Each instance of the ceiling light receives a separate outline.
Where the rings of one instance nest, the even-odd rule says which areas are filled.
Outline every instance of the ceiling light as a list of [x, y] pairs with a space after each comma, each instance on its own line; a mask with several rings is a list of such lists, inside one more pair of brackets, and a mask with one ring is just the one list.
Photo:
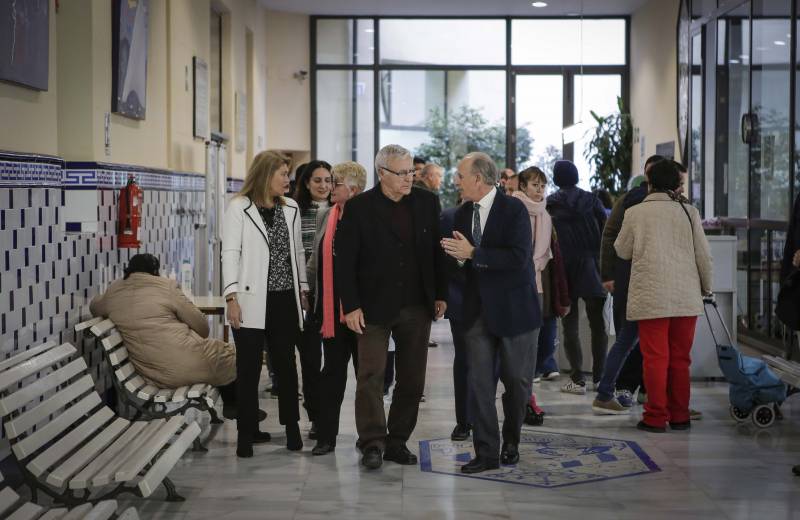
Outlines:
[[373, 33], [375, 32], [374, 29], [370, 28], [367, 29], [366, 28], [364, 32], [369, 33]]
[[530, 4], [534, 7], [539, 8], [546, 7], [548, 4], [546, 2], [540, 1], [535, 1]]
[[778, 46], [784, 46], [787, 44], [783, 41], [781, 40], [778, 40], [774, 41], [774, 44]]
[[740, 63], [739, 60], [734, 59], [730, 59], [729, 62], [729, 63], [733, 64], [737, 64]]

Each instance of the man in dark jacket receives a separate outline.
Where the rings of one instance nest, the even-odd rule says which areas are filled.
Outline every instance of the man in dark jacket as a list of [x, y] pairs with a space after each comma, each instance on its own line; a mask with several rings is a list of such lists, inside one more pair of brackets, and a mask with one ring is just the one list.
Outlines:
[[[406, 465], [417, 465], [417, 458], [405, 446], [416, 424], [420, 399], [424, 388], [429, 334], [432, 319], [442, 318], [446, 309], [447, 284], [443, 252], [439, 244], [439, 199], [435, 194], [412, 187], [414, 172], [411, 153], [399, 145], [387, 145], [378, 152], [375, 163], [380, 182], [377, 186], [351, 199], [337, 230], [335, 264], [335, 289], [340, 296], [347, 326], [358, 334], [358, 366], [356, 397], [356, 425], [363, 454], [362, 464], [370, 470], [380, 467], [383, 459]], [[383, 381], [390, 333], [394, 339], [399, 354], [396, 361], [397, 381], [387, 424], [383, 400]]]
[[603, 309], [606, 293], [602, 286], [599, 273], [599, 256], [602, 231], [606, 221], [606, 213], [601, 201], [593, 194], [577, 187], [579, 176], [576, 166], [571, 161], [561, 160], [555, 163], [553, 170], [553, 181], [561, 189], [547, 198], [547, 207], [558, 235], [566, 271], [569, 291], [572, 303], [570, 311], [563, 319], [565, 352], [571, 367], [571, 381], [562, 387], [562, 391], [581, 395], [586, 393], [586, 384], [582, 371], [583, 360], [579, 335], [579, 314], [578, 299], [583, 299], [591, 331], [593, 364], [592, 373], [595, 385], [601, 379], [608, 341], [603, 316]]
[[[518, 448], [526, 405], [530, 397], [531, 379], [535, 362], [535, 342], [541, 322], [532, 257], [531, 225], [526, 208], [518, 199], [506, 195], [496, 188], [498, 173], [494, 162], [486, 153], [468, 153], [458, 165], [456, 184], [466, 202], [455, 212], [453, 238], [442, 238], [442, 246], [464, 274], [464, 290], [459, 319], [464, 328], [464, 338], [468, 367], [469, 409], [473, 416], [473, 444], [476, 458], [461, 467], [461, 473], [477, 473], [498, 468], [500, 464], [516, 464], [520, 458]], [[496, 392], [495, 359], [505, 391], [502, 401], [505, 416], [502, 431], [502, 448], [495, 400]]]

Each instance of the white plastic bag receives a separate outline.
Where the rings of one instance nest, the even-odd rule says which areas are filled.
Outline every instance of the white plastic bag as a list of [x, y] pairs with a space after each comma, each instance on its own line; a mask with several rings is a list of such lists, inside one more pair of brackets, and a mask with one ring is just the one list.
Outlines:
[[605, 323], [605, 328], [607, 335], [611, 336], [615, 336], [616, 334], [614, 323], [613, 304], [613, 295], [610, 293], [608, 293], [604, 304], [603, 311], [603, 315]]

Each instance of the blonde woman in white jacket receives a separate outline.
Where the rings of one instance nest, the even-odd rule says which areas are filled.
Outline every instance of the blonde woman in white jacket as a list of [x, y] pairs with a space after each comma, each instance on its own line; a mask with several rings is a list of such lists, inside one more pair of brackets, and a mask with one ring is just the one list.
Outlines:
[[237, 354], [237, 456], [252, 457], [254, 443], [269, 442], [270, 434], [258, 430], [258, 385], [265, 342], [279, 382], [279, 422], [286, 427], [287, 449], [298, 452], [303, 446], [299, 428], [298, 387], [294, 351], [303, 326], [302, 312], [307, 306], [307, 282], [299, 209], [295, 201], [282, 195], [289, 189], [289, 160], [278, 153], [267, 151], [256, 155], [248, 172], [243, 188], [226, 209], [223, 226], [222, 257], [223, 278], [228, 320], [232, 327]]

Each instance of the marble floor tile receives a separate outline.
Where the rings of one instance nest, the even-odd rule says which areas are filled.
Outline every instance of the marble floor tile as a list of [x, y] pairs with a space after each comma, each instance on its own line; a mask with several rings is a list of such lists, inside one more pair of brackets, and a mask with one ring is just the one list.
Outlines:
[[[563, 520], [591, 520], [800, 519], [800, 477], [791, 476], [791, 465], [800, 464], [800, 397], [790, 398], [782, 408], [786, 418], [765, 431], [748, 424], [738, 425], [729, 416], [727, 383], [693, 382], [692, 407], [702, 411], [704, 419], [694, 422], [691, 431], [650, 434], [635, 429], [642, 410], [637, 405], [628, 416], [602, 417], [591, 414], [592, 395], [578, 396], [560, 393], [561, 380], [533, 385], [539, 402], [546, 412], [545, 426], [525, 430], [633, 441], [655, 462], [662, 471], [623, 478], [548, 489], [424, 472], [418, 467], [385, 463], [381, 469], [369, 472], [362, 469], [357, 449], [353, 405], [355, 382], [351, 368], [336, 452], [317, 458], [309, 453], [315, 442], [304, 438], [305, 447], [299, 454], [286, 451], [284, 433], [277, 420], [277, 401], [262, 393], [261, 407], [270, 414], [261, 427], [274, 435], [272, 443], [256, 446], [253, 459], [238, 459], [235, 455], [236, 430], [233, 422], [227, 421], [207, 441], [209, 453], [185, 455], [169, 476], [188, 501], [171, 505], [163, 501], [163, 488], [148, 500], [121, 498], [121, 504], [137, 506], [142, 519], [190, 520], [279, 519], [308, 520], [358, 519], [471, 520], [545, 518]], [[454, 424], [452, 380], [453, 349], [446, 320], [435, 323], [431, 335], [441, 346], [429, 350], [425, 403], [421, 404], [417, 427], [407, 446], [418, 454], [421, 441], [448, 438]], [[305, 420], [301, 427], [305, 435], [310, 425]]]

